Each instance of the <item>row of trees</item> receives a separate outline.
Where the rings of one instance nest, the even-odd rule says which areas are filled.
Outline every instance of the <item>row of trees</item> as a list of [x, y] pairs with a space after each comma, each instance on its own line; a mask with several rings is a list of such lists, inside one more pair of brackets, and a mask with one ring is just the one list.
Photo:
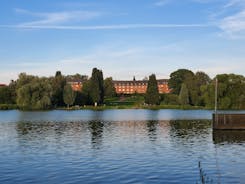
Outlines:
[[[102, 71], [95, 68], [93, 68], [91, 78], [77, 74], [72, 76], [65, 76], [59, 71], [52, 77], [38, 77], [21, 73], [16, 81], [11, 81], [8, 87], [0, 87], [0, 104], [17, 104], [20, 108], [27, 109], [46, 109], [60, 107], [75, 105], [99, 105], [103, 104], [105, 98], [113, 97], [117, 95], [111, 77], [104, 80]], [[212, 79], [205, 72], [199, 72], [193, 73], [192, 71], [185, 69], [180, 69], [171, 73], [169, 81], [169, 87], [172, 91], [168, 94], [159, 94], [156, 77], [153, 73], [149, 78], [148, 85], [146, 94], [144, 95], [145, 103], [153, 105], [164, 104], [166, 105], [199, 106], [210, 108], [214, 107], [215, 85], [215, 78], [219, 80], [218, 87], [218, 104], [220, 109], [245, 109], [245, 77], [240, 75], [230, 74], [221, 74]], [[73, 91], [70, 84], [66, 82], [74, 79], [83, 81], [82, 91]]]
[[192, 71], [185, 69], [180, 69], [170, 74], [169, 86], [172, 90], [171, 93], [163, 96], [163, 103], [167, 104], [182, 105], [201, 106], [209, 108], [213, 108], [215, 101], [215, 80], [218, 79], [218, 105], [219, 109], [245, 109], [245, 77], [241, 75], [229, 74], [223, 74], [217, 75], [214, 79], [210, 79], [210, 78], [206, 73], [202, 72], [193, 73]]
[[180, 69], [171, 73], [168, 85], [171, 90], [170, 94], [159, 95], [158, 90], [156, 78], [153, 73], [149, 78], [147, 90], [145, 97], [145, 103], [150, 104], [158, 105], [160, 103], [167, 105], [195, 106], [200, 106], [208, 108], [213, 108], [215, 101], [215, 80], [218, 79], [218, 109], [245, 109], [245, 77], [241, 75], [229, 74], [221, 74], [212, 79], [205, 73], [200, 71], [195, 73], [189, 70], [185, 69]]
[[[75, 105], [85, 105], [102, 104], [104, 100], [104, 96], [110, 97], [116, 94], [114, 86], [111, 78], [103, 79], [103, 74], [101, 70], [94, 68], [90, 79], [84, 76], [77, 74], [73, 76], [65, 76], [59, 71], [56, 72], [55, 76], [51, 77], [39, 77], [31, 75], [24, 73], [19, 74], [19, 78], [15, 81], [11, 81], [11, 82], [8, 86], [0, 87], [0, 104], [17, 104], [20, 108], [25, 109], [46, 109], [60, 107]], [[73, 91], [71, 85], [66, 82], [72, 79], [77, 79], [83, 81], [83, 88], [82, 92], [78, 91]]]

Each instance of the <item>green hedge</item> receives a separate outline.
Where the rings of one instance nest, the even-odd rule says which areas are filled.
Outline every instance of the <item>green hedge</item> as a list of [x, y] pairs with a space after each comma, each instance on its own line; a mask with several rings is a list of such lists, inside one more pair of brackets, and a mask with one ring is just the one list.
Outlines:
[[0, 104], [0, 110], [9, 110], [18, 109], [18, 106], [15, 104]]

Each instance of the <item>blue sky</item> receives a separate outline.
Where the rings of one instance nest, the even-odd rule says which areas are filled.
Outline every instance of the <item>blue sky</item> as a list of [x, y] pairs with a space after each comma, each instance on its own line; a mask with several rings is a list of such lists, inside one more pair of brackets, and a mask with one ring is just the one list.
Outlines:
[[90, 75], [93, 67], [97, 67], [103, 70], [105, 77], [111, 76], [115, 79], [132, 79], [135, 75], [137, 79], [141, 79], [154, 72], [158, 78], [168, 78], [171, 72], [180, 68], [188, 68], [195, 72], [201, 70], [213, 77], [218, 73], [233, 73], [245, 75], [245, 0], [65, 0], [37, 0], [33, 1], [27, 0], [0, 0], [0, 83], [8, 83], [12, 79], [16, 79], [20, 72], [25, 72], [36, 75], [43, 76], [53, 75], [57, 70], [61, 70], [63, 74], [73, 74], [77, 73]]

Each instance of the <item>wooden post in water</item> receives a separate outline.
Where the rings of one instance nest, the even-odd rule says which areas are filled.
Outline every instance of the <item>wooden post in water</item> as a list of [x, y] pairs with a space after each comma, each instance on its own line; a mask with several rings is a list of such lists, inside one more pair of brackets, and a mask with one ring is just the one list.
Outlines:
[[215, 83], [215, 111], [214, 118], [213, 118], [215, 122], [213, 122], [213, 126], [214, 128], [214, 123], [217, 123], [217, 117], [218, 119], [217, 114], [217, 107], [218, 93], [218, 80], [216, 76]]
[[216, 76], [215, 85], [215, 114], [217, 114], [217, 105], [218, 91], [218, 80]]

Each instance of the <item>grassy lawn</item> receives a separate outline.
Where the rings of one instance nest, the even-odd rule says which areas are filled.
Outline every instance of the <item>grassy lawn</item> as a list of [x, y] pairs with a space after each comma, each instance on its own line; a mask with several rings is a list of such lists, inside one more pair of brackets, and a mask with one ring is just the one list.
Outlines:
[[132, 95], [134, 96], [123, 96], [119, 97], [107, 98], [104, 100], [105, 105], [108, 106], [127, 106], [131, 107], [143, 105], [144, 103], [144, 97], [142, 96], [136, 95]]

